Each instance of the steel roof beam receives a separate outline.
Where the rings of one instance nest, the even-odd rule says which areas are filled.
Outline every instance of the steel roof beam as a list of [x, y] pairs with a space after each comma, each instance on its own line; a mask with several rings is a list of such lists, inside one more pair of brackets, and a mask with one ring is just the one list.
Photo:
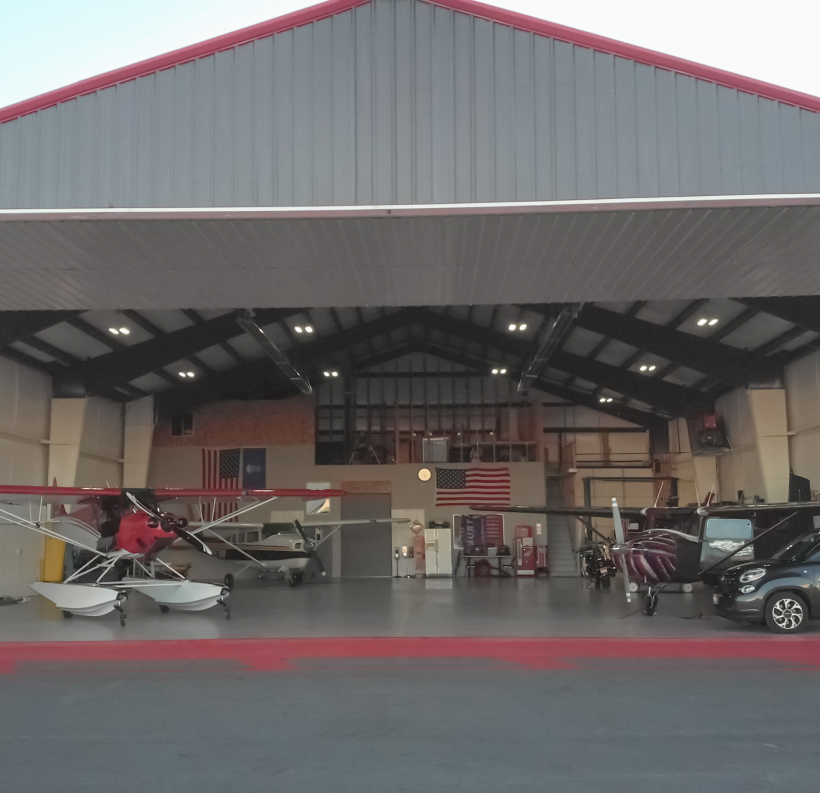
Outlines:
[[[281, 390], [282, 395], [296, 392], [273, 362], [266, 358], [249, 362], [222, 372], [216, 372], [193, 382], [180, 383], [174, 388], [157, 394], [156, 401], [160, 415], [167, 416], [195, 406], [226, 397], [258, 392], [273, 386]], [[388, 334], [392, 330], [412, 323], [419, 309], [403, 309], [363, 324], [350, 327], [331, 335], [312, 338], [287, 349], [288, 356], [292, 364], [301, 368], [308, 377], [313, 376], [323, 368], [318, 364], [321, 359], [330, 359], [351, 347], [373, 336]], [[236, 325], [235, 317], [231, 313], [231, 321]], [[258, 310], [257, 317], [264, 312]]]
[[[188, 359], [197, 352], [217, 344], [223, 340], [241, 335], [244, 331], [237, 325], [234, 312], [180, 330], [164, 333], [135, 312], [122, 312], [130, 319], [148, 331], [162, 334], [147, 341], [120, 349], [76, 364], [55, 380], [55, 396], [64, 392], [79, 393], [99, 393], [116, 386], [121, 385], [182, 359]], [[276, 321], [283, 316], [296, 313], [297, 309], [265, 309], [256, 313], [263, 325]]]
[[781, 362], [754, 353], [737, 349], [682, 332], [669, 327], [634, 318], [629, 318], [611, 311], [587, 304], [578, 316], [577, 322], [579, 326], [634, 346], [638, 349], [670, 360], [724, 382], [743, 387], [755, 382], [777, 379], [782, 373]]
[[15, 342], [22, 341], [36, 333], [78, 316], [82, 311], [30, 311], [25, 310], [21, 311], [0, 311], [0, 347], [5, 347]]
[[[683, 415], [688, 407], [700, 404], [706, 401], [700, 392], [615, 367], [604, 363], [561, 351], [555, 351], [548, 362], [550, 367], [593, 382], [602, 387], [651, 405], [672, 415]], [[529, 345], [507, 334], [467, 323], [429, 310], [423, 321], [441, 331], [494, 348], [520, 361], [527, 356]]]
[[820, 298], [812, 296], [806, 297], [773, 297], [738, 299], [737, 302], [766, 313], [810, 331], [820, 333]]

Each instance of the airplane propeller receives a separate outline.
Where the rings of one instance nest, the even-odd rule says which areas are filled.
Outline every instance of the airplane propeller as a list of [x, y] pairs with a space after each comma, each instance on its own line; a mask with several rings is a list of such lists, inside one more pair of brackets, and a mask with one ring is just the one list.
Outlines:
[[182, 517], [178, 517], [170, 513], [158, 512], [151, 509], [144, 504], [131, 493], [125, 493], [130, 501], [141, 511], [158, 521], [162, 527], [167, 532], [172, 532], [191, 545], [197, 550], [208, 555], [213, 555], [211, 548], [199, 537], [187, 531], [188, 520]]
[[326, 576], [326, 571], [316, 551], [316, 542], [308, 538], [303, 528], [298, 520], [294, 520], [295, 527], [302, 538], [304, 543], [304, 547], [309, 553], [311, 557], [319, 569], [322, 576]]

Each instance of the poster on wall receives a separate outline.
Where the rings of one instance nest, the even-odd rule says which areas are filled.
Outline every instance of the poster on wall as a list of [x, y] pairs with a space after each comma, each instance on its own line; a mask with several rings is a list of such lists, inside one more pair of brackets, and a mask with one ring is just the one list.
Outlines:
[[504, 546], [503, 515], [497, 514], [489, 514], [487, 515], [453, 515], [453, 524], [455, 530], [453, 534], [453, 541], [455, 550], [464, 550], [468, 556], [477, 548], [498, 547]]

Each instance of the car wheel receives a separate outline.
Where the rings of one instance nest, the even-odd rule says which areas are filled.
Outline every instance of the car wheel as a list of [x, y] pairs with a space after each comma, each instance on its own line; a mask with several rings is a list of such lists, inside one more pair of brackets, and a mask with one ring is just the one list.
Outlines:
[[808, 619], [808, 610], [805, 602], [800, 596], [787, 592], [773, 595], [766, 604], [765, 617], [766, 623], [770, 630], [779, 633], [797, 633], [806, 626]]

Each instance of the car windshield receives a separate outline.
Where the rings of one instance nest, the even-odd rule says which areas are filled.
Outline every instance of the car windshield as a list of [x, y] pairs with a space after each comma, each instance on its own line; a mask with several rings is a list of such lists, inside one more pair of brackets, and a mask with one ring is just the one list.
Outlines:
[[820, 544], [820, 532], [816, 531], [797, 538], [774, 554], [772, 558], [779, 561], [787, 562], [798, 561], [802, 559], [806, 556]]

